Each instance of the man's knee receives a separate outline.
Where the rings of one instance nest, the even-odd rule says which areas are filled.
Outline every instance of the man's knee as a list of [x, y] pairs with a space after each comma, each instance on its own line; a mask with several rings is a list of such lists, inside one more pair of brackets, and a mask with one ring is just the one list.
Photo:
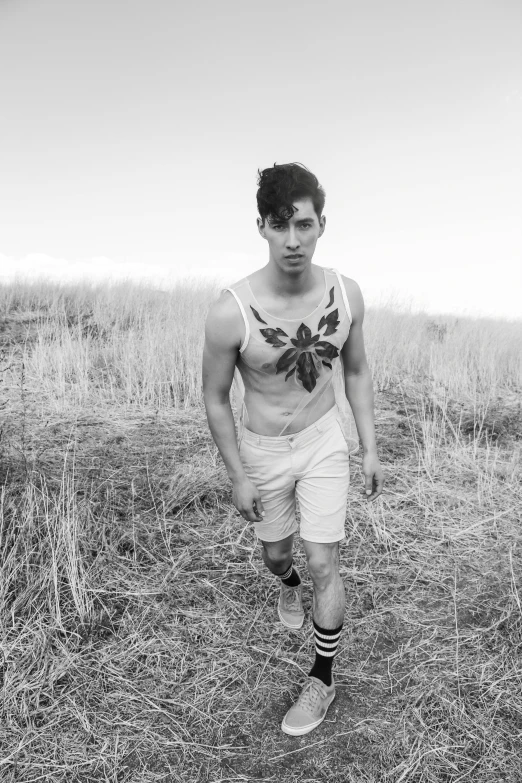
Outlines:
[[328, 545], [315, 545], [308, 553], [308, 570], [315, 587], [319, 589], [326, 587], [333, 581], [339, 578], [338, 544]]
[[266, 563], [269, 563], [275, 573], [282, 572], [287, 569], [292, 556], [293, 543], [292, 540], [285, 539], [278, 542], [261, 542], [263, 553], [263, 557]]

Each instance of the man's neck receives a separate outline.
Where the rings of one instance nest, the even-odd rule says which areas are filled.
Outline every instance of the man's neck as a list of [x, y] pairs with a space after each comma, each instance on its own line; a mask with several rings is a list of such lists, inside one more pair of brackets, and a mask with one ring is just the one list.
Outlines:
[[284, 273], [274, 262], [270, 260], [264, 270], [264, 280], [267, 286], [276, 293], [284, 297], [300, 296], [312, 291], [316, 283], [316, 277], [312, 263], [304, 269], [293, 274]]

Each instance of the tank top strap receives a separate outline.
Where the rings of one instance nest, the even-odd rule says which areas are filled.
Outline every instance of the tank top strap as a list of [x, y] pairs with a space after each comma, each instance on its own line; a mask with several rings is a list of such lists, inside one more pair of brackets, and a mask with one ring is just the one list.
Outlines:
[[333, 268], [328, 268], [327, 272], [331, 273], [335, 278], [338, 284], [341, 294], [343, 303], [345, 307], [347, 315], [351, 324], [352, 318], [351, 311], [347, 294], [345, 286], [343, 281], [341, 275], [337, 269]]
[[245, 336], [241, 346], [238, 352], [243, 353], [247, 346], [250, 336], [250, 322], [244, 307], [241, 296], [237, 292], [238, 286], [240, 289], [242, 281], [240, 281], [233, 286], [224, 288], [222, 292], [228, 291], [234, 298], [240, 310], [245, 326]]
[[[265, 314], [261, 306], [256, 300], [253, 294], [248, 278], [246, 277], [236, 283], [229, 289], [241, 303], [244, 316], [250, 325], [249, 329], [250, 333], [260, 326], [268, 326], [267, 320], [268, 314]], [[270, 320], [279, 321], [278, 317], [270, 316]]]

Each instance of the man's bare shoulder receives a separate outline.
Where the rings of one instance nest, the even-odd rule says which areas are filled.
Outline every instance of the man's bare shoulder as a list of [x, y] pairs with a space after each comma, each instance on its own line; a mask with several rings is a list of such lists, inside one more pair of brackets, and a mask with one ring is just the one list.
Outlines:
[[237, 303], [233, 295], [229, 291], [223, 290], [216, 301], [210, 307], [206, 320], [205, 329], [206, 337], [213, 342], [215, 341], [228, 346], [240, 346], [245, 332], [242, 316]]
[[351, 313], [353, 321], [356, 321], [363, 317], [364, 313], [364, 303], [360, 287], [356, 281], [342, 274], [342, 277], [350, 306]]

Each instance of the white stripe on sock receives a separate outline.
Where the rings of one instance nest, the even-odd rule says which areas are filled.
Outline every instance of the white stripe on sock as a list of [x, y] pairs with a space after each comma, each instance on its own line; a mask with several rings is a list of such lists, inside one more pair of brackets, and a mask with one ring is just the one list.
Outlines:
[[315, 634], [317, 638], [322, 639], [334, 640], [338, 640], [341, 634], [341, 631], [335, 634], [323, 634], [319, 633], [315, 628], [314, 630], [314, 634]]
[[336, 654], [337, 650], [335, 650], [331, 652], [326, 652], [316, 646], [316, 652], [320, 655], [324, 657], [334, 657]]
[[321, 640], [316, 640], [316, 648], [319, 644], [322, 647], [332, 649], [332, 648], [336, 648], [338, 645], [338, 641], [336, 641], [332, 643], [327, 643]]

